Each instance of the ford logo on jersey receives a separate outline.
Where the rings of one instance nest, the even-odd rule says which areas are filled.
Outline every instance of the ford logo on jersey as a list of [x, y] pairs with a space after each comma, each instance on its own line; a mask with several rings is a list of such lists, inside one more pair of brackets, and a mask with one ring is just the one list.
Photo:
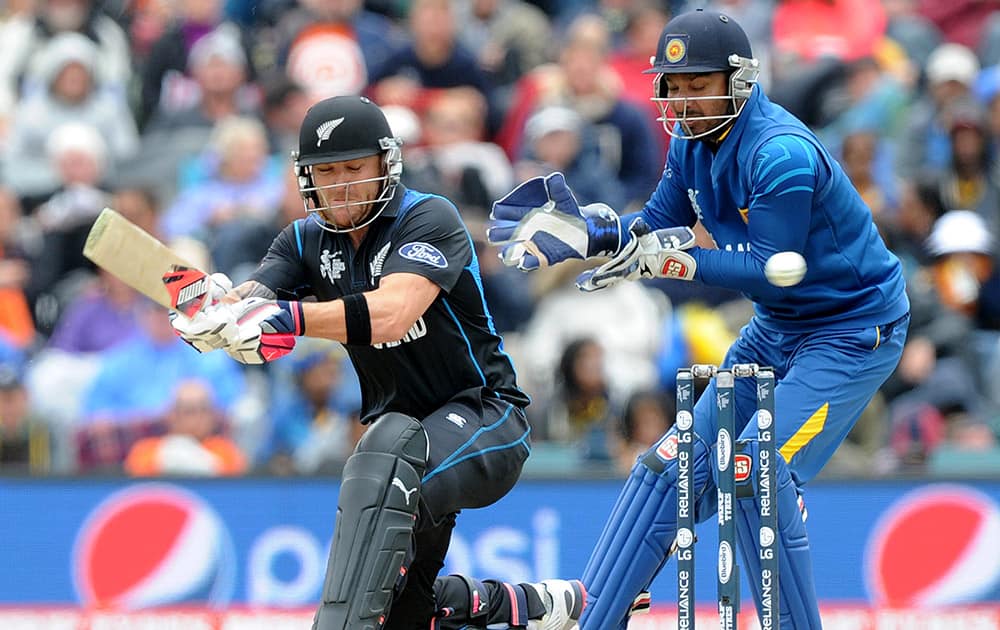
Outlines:
[[407, 259], [428, 264], [435, 267], [443, 269], [448, 266], [447, 260], [443, 253], [433, 246], [427, 243], [421, 242], [412, 242], [403, 245], [399, 250], [399, 254], [403, 257]]

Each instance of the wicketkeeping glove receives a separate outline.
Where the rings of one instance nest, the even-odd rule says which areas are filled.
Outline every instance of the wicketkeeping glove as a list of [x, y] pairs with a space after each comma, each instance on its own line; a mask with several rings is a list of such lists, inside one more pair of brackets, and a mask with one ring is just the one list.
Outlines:
[[500, 257], [504, 264], [526, 271], [555, 264], [570, 258], [583, 259], [594, 256], [608, 256], [616, 253], [621, 245], [621, 226], [618, 214], [605, 204], [596, 203], [581, 207], [567, 185], [563, 174], [556, 172], [544, 177], [537, 177], [526, 181], [498, 201], [494, 202], [487, 237], [490, 243], [502, 246]]
[[200, 309], [188, 317], [174, 310], [170, 311], [168, 317], [175, 334], [199, 352], [207, 352], [224, 346], [235, 337], [236, 321], [229, 309], [219, 307], [219, 302], [232, 288], [232, 282], [225, 274], [216, 273], [209, 276], [210, 284], [208, 294]]
[[690, 227], [674, 227], [652, 231], [640, 217], [630, 225], [631, 240], [620, 253], [607, 262], [578, 276], [576, 284], [583, 291], [596, 291], [626, 280], [635, 280], [641, 278], [671, 278], [685, 280], [693, 280], [697, 266], [693, 257], [684, 251], [695, 245], [695, 234]]
[[302, 335], [304, 328], [301, 302], [295, 301], [278, 301], [255, 297], [242, 300], [228, 307], [233, 312], [237, 322], [237, 337], [224, 348], [233, 359], [245, 364], [253, 365], [272, 361], [288, 354], [295, 347], [295, 337]]

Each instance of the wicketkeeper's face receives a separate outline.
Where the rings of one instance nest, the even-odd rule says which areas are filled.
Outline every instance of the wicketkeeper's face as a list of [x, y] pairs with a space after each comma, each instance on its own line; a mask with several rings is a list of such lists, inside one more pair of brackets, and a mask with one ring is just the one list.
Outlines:
[[385, 184], [385, 178], [382, 169], [383, 159], [381, 153], [369, 157], [339, 162], [321, 163], [312, 167], [312, 175], [317, 194], [325, 209], [319, 212], [325, 221], [339, 228], [351, 228], [362, 223], [371, 211], [374, 201], [378, 199]]
[[676, 121], [689, 130], [689, 136], [699, 136], [717, 127], [732, 115], [727, 74], [722, 72], [710, 73], [685, 73], [660, 75], [656, 85], [657, 97], [669, 104]]

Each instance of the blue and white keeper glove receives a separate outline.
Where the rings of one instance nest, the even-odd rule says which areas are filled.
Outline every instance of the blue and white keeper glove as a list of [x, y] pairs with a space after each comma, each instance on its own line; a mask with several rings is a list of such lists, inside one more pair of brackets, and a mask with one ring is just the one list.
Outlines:
[[579, 289], [589, 292], [606, 288], [625, 280], [636, 280], [642, 278], [667, 278], [690, 280], [694, 278], [697, 265], [695, 259], [684, 251], [694, 246], [696, 237], [692, 229], [688, 227], [674, 227], [652, 231], [642, 218], [636, 218], [629, 227], [631, 239], [621, 252], [605, 263], [579, 275], [576, 282]]
[[490, 217], [492, 221], [487, 233], [489, 243], [501, 246], [500, 257], [505, 265], [528, 271], [555, 264], [571, 258], [582, 259], [597, 256], [611, 256], [621, 248], [621, 224], [618, 214], [606, 204], [596, 203], [581, 207], [567, 184], [562, 173], [557, 172], [543, 177], [538, 177], [525, 181], [504, 197], [494, 203]]

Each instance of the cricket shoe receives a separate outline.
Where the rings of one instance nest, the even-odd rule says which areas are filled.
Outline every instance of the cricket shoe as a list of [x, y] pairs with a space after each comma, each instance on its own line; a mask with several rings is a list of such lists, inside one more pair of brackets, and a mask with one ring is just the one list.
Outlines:
[[577, 627], [577, 623], [586, 604], [586, 589], [580, 580], [565, 580], [552, 579], [530, 584], [537, 592], [547, 611], [541, 619], [528, 621], [527, 630], [571, 630]]

